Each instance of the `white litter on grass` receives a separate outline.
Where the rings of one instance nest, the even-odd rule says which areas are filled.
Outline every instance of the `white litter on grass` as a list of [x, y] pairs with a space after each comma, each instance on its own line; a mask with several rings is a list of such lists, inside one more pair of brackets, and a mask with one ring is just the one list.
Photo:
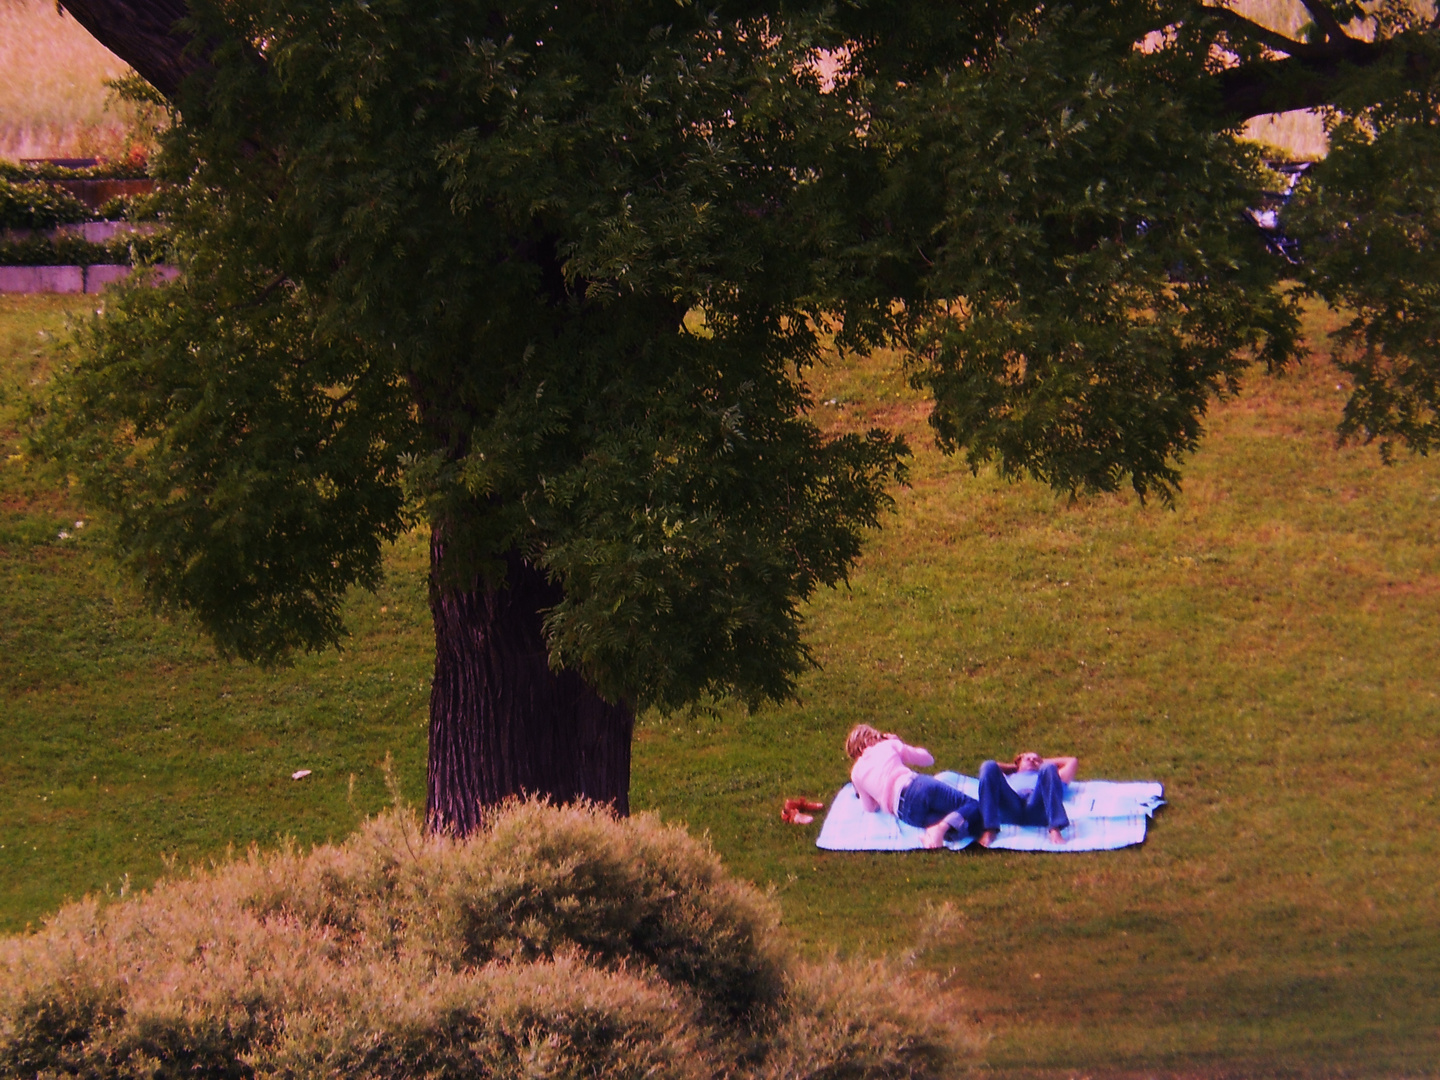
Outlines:
[[301, 769], [291, 773], [291, 780], [300, 780], [310, 776], [312, 771], [308, 769]]

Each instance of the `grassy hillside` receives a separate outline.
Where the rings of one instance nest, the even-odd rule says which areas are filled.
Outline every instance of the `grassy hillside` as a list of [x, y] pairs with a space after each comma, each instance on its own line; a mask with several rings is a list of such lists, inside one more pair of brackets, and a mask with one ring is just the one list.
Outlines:
[[[883, 422], [905, 429], [916, 449], [912, 484], [845, 589], [816, 599], [809, 631], [823, 668], [805, 681], [799, 702], [748, 716], [731, 708], [643, 720], [637, 735], [633, 803], [708, 832], [732, 869], [776, 889], [794, 938], [805, 950], [903, 954], [944, 975], [959, 1009], [989, 1035], [984, 1062], [1004, 1074], [1435, 1075], [1440, 1024], [1440, 844], [1435, 827], [1440, 750], [1440, 525], [1440, 465], [1406, 458], [1386, 469], [1370, 449], [1332, 445], [1344, 385], [1323, 360], [1274, 381], [1257, 377], [1242, 396], [1218, 409], [1174, 511], [1118, 497], [1070, 502], [1032, 484], [1009, 486], [936, 455], [924, 435], [924, 406], [882, 359], [817, 372], [818, 416], [835, 430]], [[350, 648], [273, 673], [218, 662], [187, 625], [154, 619], [96, 556], [96, 529], [55, 478], [15, 458], [21, 399], [42, 388], [71, 300], [0, 298], [0, 739], [0, 921], [18, 931], [71, 895], [147, 885], [171, 861], [207, 860], [233, 845], [338, 837], [387, 800], [383, 764], [388, 753], [404, 796], [421, 798], [430, 646], [420, 536], [395, 546], [385, 589], [352, 598]], [[837, 855], [814, 849], [815, 830], [780, 823], [781, 798], [802, 792], [826, 798], [844, 781], [843, 732], [864, 718], [930, 746], [942, 766], [972, 769], [984, 757], [1029, 748], [1080, 755], [1083, 775], [1163, 780], [1170, 800], [1141, 848], [1094, 854]]]
[[108, 107], [109, 92], [103, 83], [127, 72], [128, 67], [91, 37], [75, 20], [48, 0], [0, 0], [0, 157], [83, 156], [118, 153], [126, 140], [126, 115], [116, 107]]
[[[649, 800], [712, 832], [741, 871], [779, 885], [791, 923], [810, 943], [919, 950], [920, 963], [952, 972], [970, 1008], [996, 1026], [990, 1061], [1016, 1067], [1121, 1067], [1334, 1068], [1386, 1075], [1433, 1074], [1440, 1057], [1440, 922], [1436, 779], [1440, 772], [1440, 524], [1440, 466], [1408, 458], [1387, 470], [1370, 448], [1334, 448], [1333, 431], [1346, 388], [1319, 358], [1280, 380], [1262, 380], [1216, 412], [1174, 512], [1120, 497], [1069, 502], [1033, 485], [1007, 486], [926, 449], [920, 402], [876, 369], [833, 370], [821, 394], [842, 426], [881, 418], [914, 433], [916, 475], [894, 522], [875, 540], [849, 589], [814, 604], [812, 631], [826, 669], [807, 685], [803, 704], [704, 732], [648, 732], [640, 785]], [[1025, 748], [1080, 755], [1085, 776], [1162, 779], [1169, 798], [1145, 847], [1112, 855], [984, 855], [971, 859], [816, 856], [797, 835], [779, 847], [757, 842], [743, 809], [843, 768], [837, 743], [850, 722], [864, 718], [918, 738], [954, 767]]]

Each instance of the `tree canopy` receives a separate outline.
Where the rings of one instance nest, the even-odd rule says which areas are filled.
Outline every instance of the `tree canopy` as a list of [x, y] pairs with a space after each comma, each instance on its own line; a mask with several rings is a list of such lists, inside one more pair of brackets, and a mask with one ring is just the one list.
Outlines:
[[[944, 447], [1071, 491], [1121, 489], [1170, 498], [1210, 405], [1256, 363], [1279, 369], [1298, 355], [1298, 303], [1307, 294], [1354, 312], [1341, 346], [1356, 384], [1341, 433], [1428, 448], [1436, 433], [1437, 378], [1430, 163], [1436, 152], [1436, 22], [1403, 2], [1306, 4], [1311, 24], [1294, 40], [1227, 9], [1179, 0], [786, 3], [539, 3], [505, 0], [193, 0], [178, 31], [127, 47], [136, 9], [161, 26], [170, 8], [137, 0], [75, 0], [65, 5], [100, 36], [111, 35], [178, 110], [158, 168], [173, 185], [168, 212], [178, 283], [124, 292], [90, 329], [47, 436], [72, 461], [89, 498], [111, 509], [119, 553], [159, 604], [193, 611], [225, 651], [266, 660], [337, 641], [345, 590], [375, 581], [385, 540], [422, 520], [436, 530], [436, 591], [504, 580], [506, 558], [537, 568], [557, 591], [540, 606], [550, 667], [577, 673], [606, 700], [677, 707], [706, 694], [781, 697], [808, 663], [799, 606], [815, 589], [842, 581], [904, 472], [905, 444], [888, 432], [827, 438], [810, 419], [806, 373], [826, 349], [898, 348], [914, 382], [933, 394], [932, 427]], [[1248, 115], [1297, 106], [1329, 107], [1335, 150], [1307, 179], [1292, 220], [1306, 258], [1299, 269], [1270, 253], [1247, 211], [1276, 180], [1238, 129]]]
[[793, 605], [819, 585], [838, 582], [880, 509], [904, 447], [887, 433], [825, 440], [805, 418], [803, 371], [816, 357], [833, 287], [827, 187], [804, 180], [841, 118], [798, 67], [804, 51], [746, 24], [721, 24], [691, 11], [690, 25], [666, 28], [597, 11], [563, 22], [552, 9], [517, 8], [499, 41], [477, 36], [491, 9], [447, 3], [198, 9], [203, 34], [217, 41], [211, 78], [184, 106], [163, 166], [180, 187], [170, 218], [186, 279], [176, 288], [128, 293], [94, 329], [88, 356], [67, 385], [91, 491], [116, 510], [123, 554], [157, 598], [196, 611], [224, 648], [260, 659], [335, 639], [344, 589], [378, 574], [381, 544], [421, 513], [443, 524], [457, 578], [512, 549], [524, 550], [567, 587], [548, 619], [554, 656], [611, 695], [678, 704], [709, 688], [775, 696], [805, 663]]

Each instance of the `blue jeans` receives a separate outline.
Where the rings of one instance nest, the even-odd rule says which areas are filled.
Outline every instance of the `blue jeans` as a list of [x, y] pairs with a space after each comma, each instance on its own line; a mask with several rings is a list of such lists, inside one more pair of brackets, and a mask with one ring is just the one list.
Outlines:
[[1063, 805], [1064, 784], [1054, 764], [1044, 765], [1037, 775], [1034, 791], [1025, 797], [1015, 792], [995, 761], [985, 761], [981, 767], [979, 777], [979, 802], [984, 830], [996, 830], [1002, 824], [1039, 825], [1060, 830], [1067, 827], [1070, 822]]
[[959, 812], [964, 818], [969, 831], [974, 832], [982, 819], [980, 803], [952, 787], [928, 775], [918, 774], [902, 789], [897, 808], [897, 817], [904, 823], [921, 828], [927, 828], [954, 812]]

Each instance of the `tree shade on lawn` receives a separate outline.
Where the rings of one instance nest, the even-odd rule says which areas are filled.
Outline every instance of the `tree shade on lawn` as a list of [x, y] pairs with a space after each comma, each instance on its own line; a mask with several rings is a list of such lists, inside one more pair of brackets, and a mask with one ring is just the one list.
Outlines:
[[[1436, 210], [1415, 169], [1436, 146], [1430, 91], [1437, 31], [1418, 12], [1309, 6], [1316, 23], [1295, 41], [1230, 12], [1183, 3], [1064, 5], [885, 2], [828, 7], [447, 3], [196, 2], [177, 34], [136, 30], [136, 1], [83, 0], [69, 9], [177, 105], [160, 168], [172, 183], [172, 254], [186, 274], [167, 289], [123, 292], [89, 331], [42, 438], [114, 519], [119, 557], [160, 605], [194, 611], [225, 652], [267, 661], [337, 642], [344, 591], [376, 580], [383, 544], [418, 518], [433, 527], [431, 601], [436, 630], [428, 822], [465, 833], [485, 804], [522, 790], [625, 806], [634, 709], [731, 693], [752, 701], [785, 697], [809, 662], [798, 605], [844, 577], [904, 472], [905, 442], [882, 430], [825, 438], [810, 420], [806, 372], [828, 335], [849, 350], [897, 344], [936, 405], [930, 420], [942, 446], [1069, 490], [1133, 489], [1168, 499], [1211, 403], [1256, 359], [1278, 369], [1295, 357], [1298, 293], [1351, 303], [1357, 273], [1393, 292], [1434, 277], [1425, 237]], [[1269, 178], [1236, 126], [1254, 113], [1329, 103], [1351, 126], [1300, 198], [1301, 243], [1316, 253], [1296, 291], [1246, 216]], [[1431, 318], [1423, 290], [1401, 312], [1381, 301], [1360, 308], [1350, 434], [1427, 445], [1436, 402], [1434, 336], [1384, 333], [1395, 320]], [[1356, 255], [1340, 226], [1360, 203], [1377, 223], [1419, 218]], [[816, 73], [821, 48], [847, 56], [832, 86]]]

